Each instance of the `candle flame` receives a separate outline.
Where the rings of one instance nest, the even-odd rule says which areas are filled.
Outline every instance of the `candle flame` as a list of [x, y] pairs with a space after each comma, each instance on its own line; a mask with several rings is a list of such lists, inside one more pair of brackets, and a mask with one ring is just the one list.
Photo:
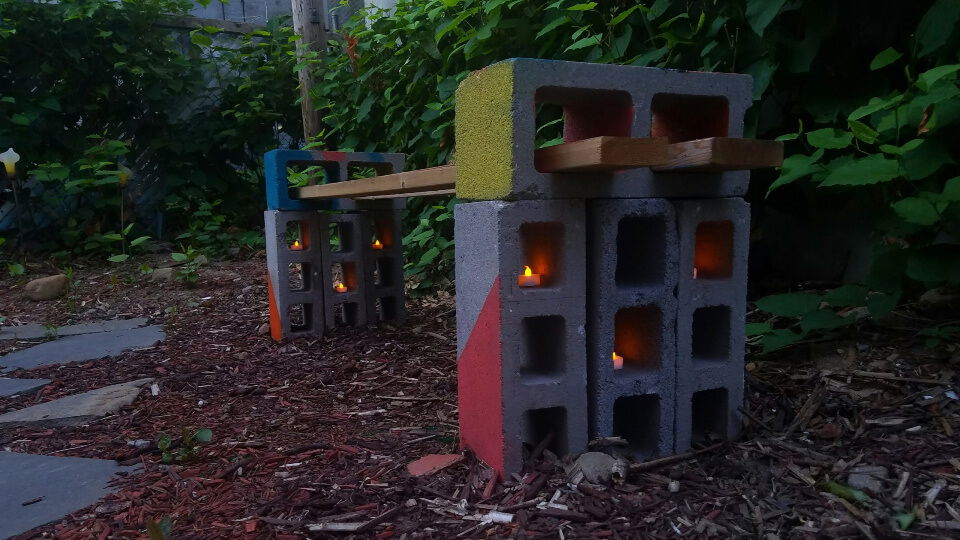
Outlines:
[[299, 240], [295, 240], [295, 241], [292, 246], [295, 249], [297, 249], [301, 247]]
[[334, 286], [334, 289], [338, 292], [345, 292], [348, 290], [346, 286], [341, 282], [337, 281]]
[[373, 244], [374, 249], [378, 249], [382, 247], [382, 246], [381, 242], [377, 239]]
[[612, 353], [612, 357], [613, 365], [614, 369], [622, 369], [624, 361], [623, 357], [619, 355], [615, 351]]
[[526, 276], [532, 276], [533, 274], [531, 268], [528, 266], [524, 266], [524, 270], [523, 275]]

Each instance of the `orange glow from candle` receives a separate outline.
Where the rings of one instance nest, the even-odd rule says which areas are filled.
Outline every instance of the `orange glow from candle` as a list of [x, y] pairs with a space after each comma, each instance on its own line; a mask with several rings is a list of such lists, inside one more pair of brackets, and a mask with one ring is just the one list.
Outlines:
[[521, 287], [536, 287], [541, 285], [541, 275], [533, 273], [530, 266], [525, 266], [522, 275], [518, 276], [518, 285]]
[[295, 241], [290, 247], [291, 250], [301, 250], [304, 248], [303, 247], [299, 240], [295, 240]]
[[622, 369], [624, 365], [624, 361], [623, 357], [619, 355], [615, 352], [612, 353], [613, 368], [616, 370]]
[[383, 246], [379, 240], [378, 238], [372, 245], [372, 249], [378, 250], [382, 250]]
[[339, 293], [343, 293], [348, 291], [348, 289], [342, 282], [338, 281], [337, 281], [334, 286], [334, 290]]

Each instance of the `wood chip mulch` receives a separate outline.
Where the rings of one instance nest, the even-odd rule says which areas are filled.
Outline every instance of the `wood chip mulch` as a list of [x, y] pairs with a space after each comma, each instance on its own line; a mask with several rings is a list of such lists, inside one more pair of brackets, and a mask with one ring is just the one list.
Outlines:
[[[301, 339], [278, 345], [259, 332], [268, 318], [262, 259], [204, 268], [199, 286], [191, 289], [176, 283], [151, 283], [132, 267], [77, 268], [74, 288], [65, 298], [41, 304], [25, 300], [13, 280], [0, 281], [0, 312], [12, 323], [38, 322], [60, 324], [108, 318], [146, 317], [164, 325], [169, 337], [156, 347], [128, 352], [117, 358], [13, 373], [18, 377], [45, 377], [55, 381], [35, 397], [0, 399], [0, 412], [144, 376], [157, 378], [158, 394], [146, 387], [138, 400], [115, 415], [75, 428], [0, 430], [0, 448], [17, 452], [111, 459], [139, 466], [117, 481], [118, 491], [92, 507], [20, 537], [141, 538], [153, 524], [171, 524], [171, 538], [536, 538], [651, 538], [696, 537], [829, 538], [960, 537], [960, 402], [957, 395], [960, 354], [955, 346], [923, 348], [913, 329], [862, 328], [853, 341], [810, 345], [779, 356], [747, 358], [748, 403], [742, 410], [746, 427], [736, 442], [709, 442], [707, 449], [630, 467], [625, 482], [606, 485], [570, 482], [561, 459], [544, 449], [524, 473], [495, 483], [490, 470], [471, 456], [430, 476], [410, 477], [405, 465], [428, 454], [457, 454], [456, 348], [453, 298], [446, 296], [410, 302], [410, 321], [401, 328], [343, 329], [321, 339]], [[165, 465], [156, 443], [163, 434], [170, 436], [174, 454], [184, 447], [180, 438], [201, 428], [213, 430], [213, 441], [186, 452], [186, 460]], [[0, 342], [0, 355], [30, 345], [25, 342]]]

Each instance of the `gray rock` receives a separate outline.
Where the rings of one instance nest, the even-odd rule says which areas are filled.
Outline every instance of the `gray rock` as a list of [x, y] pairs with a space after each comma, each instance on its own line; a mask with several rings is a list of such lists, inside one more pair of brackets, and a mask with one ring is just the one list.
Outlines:
[[27, 340], [40, 339], [53, 336], [58, 337], [132, 329], [144, 326], [148, 320], [144, 318], [137, 318], [133, 319], [119, 319], [86, 323], [57, 327], [52, 329], [48, 326], [40, 324], [31, 324], [15, 326], [0, 327], [0, 340], [12, 339]]
[[162, 282], [171, 281], [175, 276], [176, 268], [156, 268], [150, 275], [150, 282]]
[[0, 397], [6, 397], [21, 394], [26, 394], [34, 392], [51, 382], [49, 379], [28, 379], [6, 378], [0, 378]]
[[129, 382], [117, 384], [69, 396], [0, 415], [0, 429], [27, 425], [41, 427], [73, 426], [82, 424], [112, 413], [133, 402], [139, 394], [141, 387], [152, 382], [152, 377]]
[[581, 480], [585, 480], [590, 483], [601, 484], [608, 483], [616, 469], [618, 469], [618, 460], [610, 455], [600, 452], [587, 452], [580, 455], [568, 470], [568, 479], [571, 483], [578, 484]]
[[0, 538], [7, 538], [60, 519], [93, 504], [112, 491], [107, 485], [116, 473], [124, 470], [133, 471], [136, 467], [121, 468], [112, 460], [46, 456], [8, 452], [0, 452], [0, 528]]
[[27, 369], [85, 361], [118, 355], [127, 350], [134, 348], [150, 347], [163, 340], [165, 335], [161, 327], [156, 326], [72, 336], [57, 340], [47, 342], [0, 357], [0, 371], [11, 371], [18, 368]]
[[49, 300], [57, 298], [66, 293], [69, 287], [69, 281], [66, 276], [62, 274], [35, 279], [24, 285], [24, 291], [27, 297], [32, 300], [39, 301]]
[[882, 493], [883, 487], [883, 481], [889, 477], [889, 472], [887, 468], [882, 466], [866, 465], [859, 465], [850, 469], [847, 481], [848, 485], [853, 488], [867, 491], [873, 494], [878, 494]]

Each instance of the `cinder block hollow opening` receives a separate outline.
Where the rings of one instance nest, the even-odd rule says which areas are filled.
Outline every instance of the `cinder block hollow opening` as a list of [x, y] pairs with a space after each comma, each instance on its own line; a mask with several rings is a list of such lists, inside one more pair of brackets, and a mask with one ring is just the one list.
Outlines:
[[732, 221], [706, 221], [698, 224], [695, 235], [694, 267], [692, 272], [695, 279], [725, 279], [732, 276], [733, 264], [733, 241], [734, 227]]
[[371, 249], [378, 250], [385, 250], [393, 247], [397, 236], [395, 229], [395, 222], [392, 216], [381, 214], [374, 214], [371, 219], [372, 231], [373, 236], [369, 240]]
[[396, 297], [390, 296], [388, 297], [380, 297], [375, 300], [375, 309], [378, 322], [387, 322], [395, 320], [398, 318], [398, 302]]
[[290, 263], [288, 266], [288, 278], [289, 290], [294, 291], [309, 291], [311, 286], [310, 275], [311, 277], [310, 267], [310, 263]]
[[555, 377], [563, 374], [565, 370], [566, 359], [565, 352], [565, 318], [558, 315], [550, 315], [524, 318], [521, 323], [522, 343], [520, 373], [525, 382], [538, 382], [542, 379]]
[[309, 233], [309, 227], [307, 221], [288, 221], [285, 226], [284, 241], [288, 249], [292, 251], [302, 251], [311, 248], [311, 239]]
[[[519, 233], [522, 247], [521, 254], [521, 261], [518, 261], [518, 285], [522, 288], [533, 289], [556, 286], [562, 283], [564, 271], [561, 263], [563, 259], [562, 254], [563, 247], [564, 227], [562, 223], [554, 222], [532, 222], [521, 224]], [[524, 276], [526, 267], [530, 268], [532, 276]], [[528, 280], [534, 276], [540, 276], [532, 281]]]
[[695, 444], [704, 443], [709, 443], [717, 439], [726, 439], [728, 435], [728, 394], [726, 388], [718, 388], [694, 393], [692, 399], [692, 408], [691, 423], [692, 427], [691, 442]]
[[369, 178], [382, 175], [392, 174], [394, 172], [392, 163], [382, 162], [348, 162], [347, 167], [347, 173], [348, 179], [356, 179]]
[[380, 257], [376, 259], [374, 273], [374, 284], [378, 286], [390, 287], [396, 283], [396, 278], [394, 270], [393, 257]]
[[289, 162], [287, 168], [288, 196], [292, 199], [297, 199], [298, 195], [296, 189], [302, 187], [327, 183], [337, 181], [338, 173], [338, 164], [331, 162]]
[[[563, 142], [571, 142], [601, 136], [630, 136], [634, 117], [634, 108], [631, 95], [625, 91], [554, 87], [542, 87], [537, 90], [535, 96], [537, 105], [535, 139], [535, 147], [549, 146]], [[537, 170], [541, 169], [534, 159]]]
[[614, 403], [613, 414], [613, 435], [621, 437], [627, 441], [630, 449], [634, 454], [644, 457], [648, 457], [657, 454], [659, 441], [660, 407], [659, 397], [655, 395], [638, 395], [617, 398]]
[[353, 224], [349, 222], [329, 222], [329, 240], [331, 252], [351, 252], [353, 249]]
[[724, 96], [702, 96], [664, 93], [654, 95], [651, 105], [651, 136], [666, 136], [670, 143], [674, 143], [712, 137], [724, 137], [728, 136], [729, 120], [729, 102]]
[[568, 452], [567, 443], [567, 410], [563, 407], [552, 407], [528, 410], [526, 414], [526, 431], [524, 435], [524, 445], [528, 446], [531, 450], [535, 448], [549, 437], [550, 441], [545, 447], [558, 456], [563, 456]]
[[726, 306], [713, 306], [700, 308], [694, 311], [692, 319], [692, 353], [694, 361], [724, 361], [729, 358], [730, 324], [730, 308]]
[[288, 325], [291, 332], [297, 332], [308, 331], [312, 329], [312, 304], [293, 304], [288, 307], [287, 314]]
[[331, 266], [331, 275], [332, 281], [331, 286], [335, 294], [340, 293], [344, 293], [353, 291], [357, 289], [357, 275], [355, 263], [349, 262], [335, 263]]
[[661, 366], [662, 328], [662, 314], [660, 308], [655, 305], [649, 305], [619, 309], [616, 314], [614, 321], [614, 352], [621, 360], [613, 359], [614, 369], [618, 372], [627, 372], [657, 369]]
[[352, 302], [345, 302], [334, 305], [333, 323], [335, 327], [350, 326], [356, 326], [357, 322], [357, 317], [358, 307], [356, 303]]
[[664, 279], [665, 265], [665, 253], [666, 223], [662, 216], [629, 216], [619, 220], [616, 247], [616, 262], [615, 279], [617, 286], [642, 286], [662, 283]]

